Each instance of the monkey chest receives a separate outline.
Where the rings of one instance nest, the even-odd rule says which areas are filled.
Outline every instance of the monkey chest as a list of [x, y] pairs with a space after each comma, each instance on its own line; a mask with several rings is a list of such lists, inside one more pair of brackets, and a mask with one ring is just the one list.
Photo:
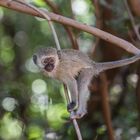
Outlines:
[[55, 78], [63, 82], [65, 82], [76, 77], [77, 77], [77, 76], [81, 70], [81, 69], [85, 68], [83, 66], [76, 63], [61, 63], [57, 69], [56, 73], [55, 74]]

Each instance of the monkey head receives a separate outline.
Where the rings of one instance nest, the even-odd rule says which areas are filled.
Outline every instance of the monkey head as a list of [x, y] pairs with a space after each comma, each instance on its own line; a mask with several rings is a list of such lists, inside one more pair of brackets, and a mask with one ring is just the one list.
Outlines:
[[54, 48], [40, 48], [33, 56], [33, 60], [34, 62], [42, 71], [47, 72], [48, 72], [48, 73], [53, 71], [56, 67], [57, 66], [59, 61], [57, 60], [59, 60], [58, 57], [57, 50]]

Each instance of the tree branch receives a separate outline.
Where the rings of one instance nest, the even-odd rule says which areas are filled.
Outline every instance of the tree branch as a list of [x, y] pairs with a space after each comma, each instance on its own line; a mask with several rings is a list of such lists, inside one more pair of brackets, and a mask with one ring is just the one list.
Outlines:
[[[114, 44], [122, 48], [131, 53], [136, 54], [140, 53], [140, 50], [130, 43], [122, 39], [101, 30], [94, 27], [89, 26], [76, 21], [69, 18], [67, 18], [63, 16], [58, 15], [47, 11], [45, 11], [46, 13], [51, 19], [52, 20], [56, 22], [58, 22], [65, 25], [69, 25], [70, 26], [84, 31], [94, 35], [104, 40]], [[43, 19], [43, 16], [34, 10], [24, 5], [18, 3], [14, 1], [4, 0], [0, 0], [0, 5], [7, 8], [15, 10], [19, 12], [21, 12], [35, 16], [42, 17]]]
[[[98, 29], [102, 29], [103, 25], [103, 23], [102, 12], [99, 0], [92, 0], [92, 2], [95, 8], [95, 12], [96, 22], [96, 26]], [[95, 51], [98, 46], [99, 46], [100, 42], [100, 38], [96, 38], [96, 40], [93, 47], [93, 56], [95, 53]]]
[[99, 93], [101, 94], [102, 106], [103, 115], [105, 119], [104, 118], [105, 122], [106, 126], [107, 126], [108, 132], [109, 140], [115, 140], [114, 133], [111, 120], [111, 111], [108, 99], [109, 99], [108, 90], [109, 92], [108, 86], [109, 88], [107, 78], [105, 74], [106, 73], [102, 73], [99, 77], [100, 78], [99, 83]]
[[[77, 135], [78, 140], [82, 140], [82, 136], [80, 130], [80, 128], [79, 127], [76, 119], [72, 119], [73, 124]], [[68, 91], [67, 85], [63, 84], [65, 96], [67, 101], [67, 103], [68, 105], [71, 101]], [[74, 111], [70, 112], [71, 113]]]

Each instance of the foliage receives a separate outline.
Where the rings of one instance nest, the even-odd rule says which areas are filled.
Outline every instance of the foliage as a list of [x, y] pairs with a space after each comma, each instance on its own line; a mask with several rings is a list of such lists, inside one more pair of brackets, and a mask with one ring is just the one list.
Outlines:
[[[26, 139], [33, 140], [41, 140], [45, 139], [49, 140], [60, 139], [71, 140], [76, 139], [75, 132], [71, 123], [68, 119], [69, 115], [66, 109], [66, 101], [64, 95], [63, 87], [61, 83], [45, 77], [40, 73], [37, 67], [33, 64], [32, 55], [35, 50], [40, 47], [55, 46], [52, 34], [49, 28], [48, 23], [44, 20], [23, 14], [0, 7], [0, 74], [1, 72], [0, 81], [0, 140], [22, 140]], [[124, 104], [118, 112], [120, 113], [112, 120], [115, 130], [115, 135], [119, 137], [122, 135], [122, 139], [127, 140], [133, 139], [140, 135], [138, 122], [138, 113], [135, 101], [135, 97], [134, 93], [138, 76], [135, 74], [130, 74], [127, 80], [128, 84], [127, 91], [127, 98], [125, 98]], [[96, 139], [100, 138], [107, 139], [107, 130], [103, 121], [103, 116], [96, 110], [90, 118], [80, 122], [80, 128], [85, 140]], [[78, 11], [73, 8], [77, 7], [76, 2], [81, 0], [72, 1], [72, 7], [76, 20], [94, 26], [96, 21], [94, 13], [95, 11], [94, 6], [91, 1], [82, 1], [82, 8]], [[124, 25], [128, 21], [125, 14], [124, 9], [118, 9], [121, 10], [117, 13], [118, 8], [122, 3], [119, 1], [114, 4], [114, 10], [117, 14], [119, 20], [114, 20], [106, 23], [119, 32], [121, 31], [122, 36], [126, 35], [128, 27]], [[89, 34], [78, 31], [74, 31], [77, 36], [80, 49], [86, 52], [91, 49], [95, 38]], [[55, 26], [62, 48], [71, 48], [71, 44], [63, 26], [56, 23]], [[112, 106], [116, 103], [122, 90], [121, 79], [119, 83], [115, 82], [111, 85], [110, 92]], [[60, 8], [62, 13], [66, 16], [71, 17], [73, 16], [70, 4], [70, 1], [60, 0], [55, 2]], [[34, 4], [38, 6], [44, 7], [50, 10], [50, 9], [45, 3], [40, 0], [33, 0]], [[98, 59], [101, 59], [101, 54], [99, 54]]]

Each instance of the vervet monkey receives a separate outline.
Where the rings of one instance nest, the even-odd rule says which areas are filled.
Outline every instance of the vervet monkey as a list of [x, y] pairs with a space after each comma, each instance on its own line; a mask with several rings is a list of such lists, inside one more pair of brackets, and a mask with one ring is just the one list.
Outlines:
[[68, 85], [71, 94], [72, 100], [72, 102], [68, 105], [68, 109], [70, 110], [74, 110], [74, 114], [71, 114], [71, 118], [80, 118], [86, 114], [87, 112], [87, 102], [89, 98], [89, 91], [88, 86], [93, 76], [99, 75], [98, 74], [102, 71], [122, 66], [127, 65], [136, 61], [140, 59], [140, 54], [134, 56], [130, 58], [118, 61], [106, 62], [101, 63], [97, 63], [93, 61], [85, 54], [77, 50], [69, 49], [63, 49], [60, 51], [54, 48], [40, 48], [33, 56], [33, 60], [35, 64], [36, 64], [45, 75], [53, 78], [59, 80]]

